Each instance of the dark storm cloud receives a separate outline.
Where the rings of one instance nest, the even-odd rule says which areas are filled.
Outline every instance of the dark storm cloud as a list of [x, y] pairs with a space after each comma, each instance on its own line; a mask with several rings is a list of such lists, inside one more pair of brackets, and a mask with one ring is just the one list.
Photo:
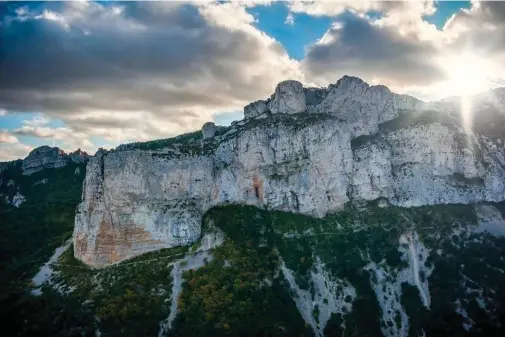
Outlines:
[[439, 69], [433, 65], [431, 58], [438, 53], [432, 44], [420, 41], [414, 36], [400, 35], [396, 27], [381, 26], [375, 25], [366, 17], [362, 17], [349, 13], [336, 25], [329, 30], [324, 38], [326, 42], [315, 44], [309, 48], [304, 63], [305, 69], [314, 76], [332, 76], [343, 71], [368, 79], [375, 78], [388, 79], [391, 83], [412, 84], [426, 84], [440, 79], [443, 75]]
[[[0, 27], [2, 36], [2, 47], [0, 51], [0, 108], [12, 111], [40, 111], [56, 115], [93, 109], [112, 110], [148, 110], [162, 116], [175, 116], [180, 112], [172, 112], [175, 108], [187, 106], [220, 107], [257, 98], [270, 92], [274, 83], [268, 79], [270, 72], [260, 70], [251, 78], [241, 72], [260, 63], [267, 52], [269, 57], [286, 57], [284, 49], [277, 42], [267, 43], [256, 36], [239, 29], [230, 29], [209, 23], [194, 6], [163, 2], [159, 3], [112, 3], [106, 6], [91, 4], [80, 7], [75, 3], [50, 7], [51, 11], [47, 12], [47, 7], [10, 7], [4, 16]], [[25, 8], [24, 13], [20, 15], [19, 8]], [[252, 80], [263, 80], [258, 83]]]
[[[164, 24], [159, 26], [134, 26], [126, 30], [119, 29], [113, 25], [103, 27], [71, 27], [67, 30], [57, 22], [46, 20], [13, 21], [3, 28], [3, 47], [0, 53], [2, 77], [0, 81], [0, 88], [40, 88], [44, 86], [52, 88], [67, 87], [89, 88], [97, 82], [117, 81], [119, 85], [125, 85], [128, 79], [137, 76], [154, 76], [162, 74], [178, 77], [195, 77], [211, 62], [216, 59], [243, 57], [255, 57], [254, 50], [246, 51], [242, 46], [255, 47], [255, 42], [242, 32], [236, 32], [225, 37], [220, 30], [209, 27], [198, 15], [195, 9], [190, 10], [183, 6], [163, 19]], [[182, 25], [184, 19], [192, 22], [199, 21], [198, 25]], [[89, 29], [89, 36], [82, 29]], [[178, 13], [185, 13], [181, 18]], [[138, 23], [132, 20], [131, 25]], [[178, 16], [178, 20], [171, 19]]]

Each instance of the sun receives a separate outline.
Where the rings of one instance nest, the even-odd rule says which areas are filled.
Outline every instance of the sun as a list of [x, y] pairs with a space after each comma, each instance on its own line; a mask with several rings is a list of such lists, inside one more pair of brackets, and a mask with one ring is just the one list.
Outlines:
[[472, 117], [473, 113], [472, 108], [472, 95], [485, 91], [489, 86], [490, 65], [488, 61], [469, 52], [463, 52], [461, 53], [448, 56], [443, 58], [441, 63], [443, 70], [446, 75], [447, 79], [444, 84], [443, 88], [446, 94], [450, 96], [456, 95], [460, 97], [460, 117], [462, 126], [465, 132], [469, 134], [472, 133]]
[[483, 58], [469, 52], [461, 52], [463, 53], [446, 56], [441, 59], [441, 66], [445, 74], [447, 79], [444, 86], [449, 95], [466, 96], [478, 93], [486, 90], [489, 86], [489, 75], [492, 74], [492, 66], [489, 61]]
[[472, 133], [473, 113], [473, 95], [489, 90], [491, 83], [490, 79], [496, 75], [495, 71], [499, 68], [489, 60], [467, 50], [458, 53], [446, 56], [440, 59], [440, 65], [447, 78], [439, 88], [443, 91], [444, 96], [459, 96], [460, 106], [459, 112], [462, 126], [465, 132], [469, 134]]

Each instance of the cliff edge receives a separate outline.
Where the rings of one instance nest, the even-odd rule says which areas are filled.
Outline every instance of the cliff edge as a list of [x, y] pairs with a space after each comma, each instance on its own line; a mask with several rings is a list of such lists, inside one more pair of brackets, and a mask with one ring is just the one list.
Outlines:
[[341, 209], [345, 203], [382, 199], [394, 205], [406, 207], [425, 205], [505, 200], [505, 151], [503, 139], [464, 131], [456, 112], [440, 104], [426, 103], [409, 96], [395, 94], [383, 86], [370, 86], [358, 78], [346, 76], [327, 88], [305, 88], [297, 81], [282, 81], [269, 99], [252, 103], [244, 108], [244, 119], [226, 128], [207, 123], [201, 131], [165, 140], [123, 145], [112, 151], [100, 151], [88, 161], [82, 201], [77, 210], [73, 240], [76, 258], [91, 266], [102, 267], [157, 249], [190, 244], [200, 238], [202, 215], [213, 206], [228, 204], [245, 204], [275, 210], [291, 211], [321, 217]]

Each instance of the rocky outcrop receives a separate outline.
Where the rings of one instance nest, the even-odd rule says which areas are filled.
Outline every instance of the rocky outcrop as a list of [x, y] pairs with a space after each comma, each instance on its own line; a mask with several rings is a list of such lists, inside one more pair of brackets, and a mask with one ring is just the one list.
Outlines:
[[86, 162], [89, 158], [90, 157], [86, 152], [81, 150], [81, 149], [76, 150], [76, 151], [69, 153], [68, 157], [72, 162], [77, 163], [82, 163]]
[[82, 163], [88, 160], [89, 156], [87, 153], [80, 150], [67, 154], [62, 150], [56, 147], [42, 146], [31, 151], [27, 157], [22, 162], [23, 175], [29, 175], [47, 168], [57, 168], [66, 166], [69, 162]]
[[[213, 206], [234, 203], [253, 205], [270, 209], [298, 212], [319, 217], [339, 210], [349, 201], [384, 199], [393, 204], [407, 207], [443, 203], [473, 203], [481, 201], [500, 201], [505, 199], [505, 148], [497, 141], [475, 134], [466, 134], [460, 126], [443, 121], [427, 120], [424, 103], [411, 97], [393, 94], [387, 88], [379, 86], [371, 87], [359, 79], [346, 77], [327, 89], [302, 89], [291, 81], [282, 83], [268, 104], [271, 114], [267, 119], [249, 118], [212, 137], [186, 143], [174, 144], [158, 150], [123, 149], [110, 152], [100, 151], [88, 162], [83, 189], [83, 200], [77, 210], [74, 233], [75, 257], [94, 267], [104, 266], [156, 249], [190, 244], [200, 237], [202, 215]], [[302, 109], [301, 94], [307, 97], [311, 91], [309, 102], [320, 102]]]
[[505, 183], [504, 166], [499, 161], [505, 149], [494, 149], [484, 138], [473, 135], [467, 135], [460, 129], [454, 129], [438, 123], [413, 126], [388, 134], [355, 150], [353, 154], [355, 163], [352, 178], [352, 198], [371, 200], [382, 197], [390, 199], [394, 204], [407, 207], [431, 204], [464, 203], [480, 201], [500, 201], [504, 199]]
[[261, 100], [251, 103], [245, 107], [244, 108], [244, 117], [245, 119], [254, 118], [264, 114], [268, 112], [269, 110], [267, 105], [267, 101]]
[[279, 83], [273, 96], [266, 101], [256, 101], [244, 107], [244, 115], [245, 119], [265, 117], [267, 113], [278, 113], [291, 114], [303, 112], [312, 113], [324, 113], [333, 115], [347, 122], [353, 136], [357, 136], [376, 132], [379, 124], [390, 120], [396, 117], [401, 110], [420, 110], [431, 109], [431, 106], [413, 97], [405, 95], [400, 95], [393, 93], [386, 87], [381, 85], [371, 86], [359, 78], [350, 76], [344, 76], [337, 83], [326, 88], [304, 88], [300, 82], [290, 80]]
[[216, 134], [217, 129], [216, 125], [212, 122], [206, 122], [202, 127], [202, 134], [204, 139], [211, 138]]
[[287, 80], [289, 81], [284, 81], [278, 84], [276, 88], [275, 93], [270, 101], [269, 100], [268, 107], [272, 114], [280, 113], [285, 113], [292, 114], [306, 111], [306, 101], [305, 94], [303, 89], [303, 85], [299, 82], [291, 80]]
[[31, 151], [27, 157], [23, 161], [22, 166], [23, 174], [28, 175], [41, 170], [45, 168], [53, 168], [62, 167], [67, 164], [65, 153], [57, 147], [41, 146]]
[[25, 197], [18, 192], [13, 196], [11, 204], [15, 207], [18, 207], [26, 201]]

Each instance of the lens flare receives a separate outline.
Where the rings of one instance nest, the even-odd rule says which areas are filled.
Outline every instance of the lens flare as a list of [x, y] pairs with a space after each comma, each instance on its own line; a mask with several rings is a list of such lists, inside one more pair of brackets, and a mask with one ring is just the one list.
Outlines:
[[472, 114], [471, 100], [469, 96], [465, 95], [461, 96], [460, 102], [461, 101], [460, 109], [461, 117], [463, 128], [467, 134], [472, 132], [472, 121], [471, 112]]

